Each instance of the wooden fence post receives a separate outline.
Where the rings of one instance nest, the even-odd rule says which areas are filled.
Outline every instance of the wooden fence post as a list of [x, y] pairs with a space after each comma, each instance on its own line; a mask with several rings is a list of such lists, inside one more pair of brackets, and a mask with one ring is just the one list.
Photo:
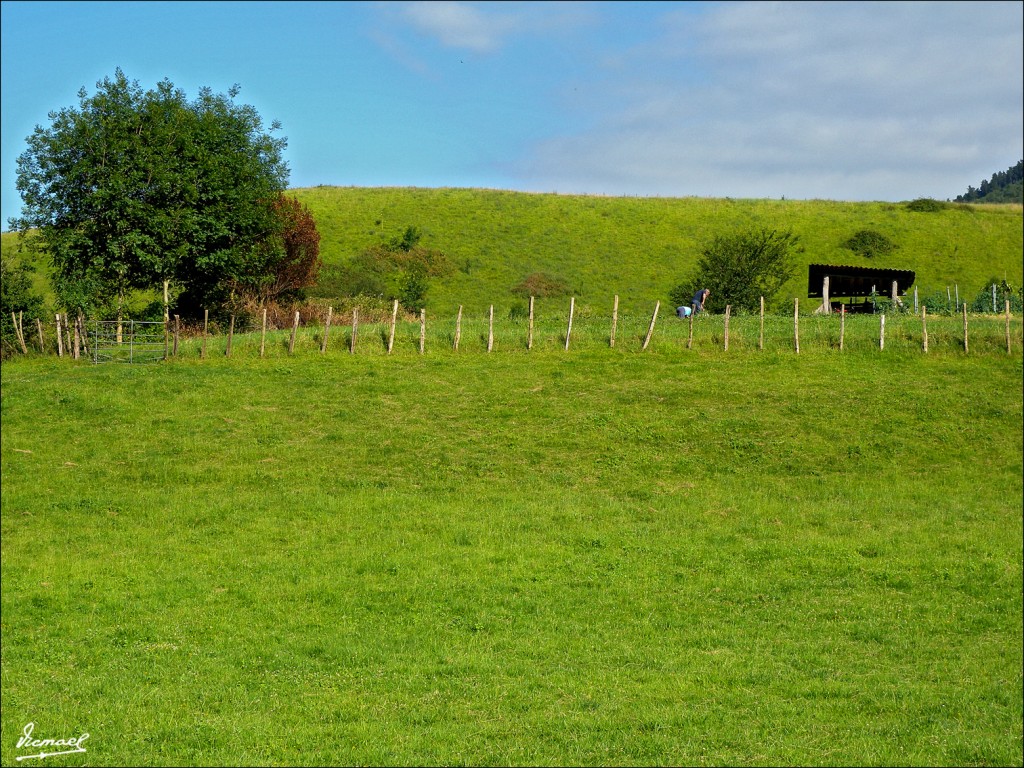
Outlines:
[[845, 324], [845, 316], [846, 312], [845, 308], [845, 304], [841, 304], [840, 311], [841, 318], [840, 321], [840, 339], [839, 348], [841, 352], [844, 348]]
[[688, 332], [687, 349], [692, 349], [693, 335], [693, 327], [694, 315], [691, 311], [691, 313], [688, 317]]
[[419, 346], [420, 354], [425, 354], [425, 335], [426, 317], [425, 308], [421, 308], [420, 317], [420, 341]]
[[62, 334], [60, 314], [58, 313], [55, 315], [58, 357], [63, 357], [63, 339]]
[[614, 295], [613, 307], [612, 324], [610, 338], [610, 347], [614, 348], [617, 328], [617, 321], [619, 301], [619, 295]]
[[800, 350], [799, 343], [798, 302], [798, 298], [795, 298], [794, 303], [794, 330], [795, 350], [798, 355]]
[[86, 317], [83, 315], [80, 316], [81, 331], [83, 350], [87, 357], [92, 357], [92, 348], [90, 344]]
[[[1007, 354], [1010, 354], [1010, 299], [1007, 299]], [[43, 338], [43, 328], [41, 325], [39, 328], [39, 339]], [[40, 346], [42, 346], [42, 342], [40, 342]]]
[[178, 314], [175, 314], [174, 338], [173, 343], [173, 357], [177, 357], [178, 352], [180, 329], [180, 318]]
[[963, 326], [963, 336], [964, 350], [965, 354], [969, 352], [968, 341], [968, 328], [967, 307], [966, 303], [962, 306]]
[[922, 330], [922, 338], [923, 352], [928, 353], [927, 311], [926, 306], [921, 306]]
[[[80, 324], [79, 319], [77, 316], [74, 325], [74, 336], [73, 359], [77, 360], [80, 359], [81, 346], [80, 329]], [[166, 358], [166, 351], [167, 347], [166, 334], [166, 329], [165, 332], [165, 360]], [[165, 329], [167, 324], [165, 320]]]
[[16, 338], [22, 348], [24, 354], [27, 354], [27, 349], [21, 332], [19, 329], [19, 325], [17, 317], [12, 310], [11, 314], [13, 326]]
[[388, 354], [391, 354], [393, 348], [399, 302], [397, 298], [393, 302], [393, 308], [390, 326], [387, 350]]
[[[163, 293], [164, 315], [163, 319], [164, 327], [164, 359], [168, 359], [169, 337], [169, 280], [163, 280]], [[77, 343], [76, 345], [76, 359], [77, 357]]]
[[86, 318], [79, 312], [78, 322], [80, 327], [80, 332], [83, 350], [87, 357], [91, 355], [86, 322]]
[[296, 310], [293, 321], [293, 327], [291, 332], [288, 352], [289, 356], [293, 354], [294, 347], [297, 333], [297, 329], [300, 321], [300, 312]]
[[529, 304], [527, 350], [532, 349], [533, 343], [534, 317], [535, 297], [530, 295]]
[[646, 350], [648, 346], [652, 336], [660, 306], [660, 299], [656, 303], [656, 304], [642, 348], [642, 350]]
[[822, 309], [825, 314], [831, 314], [831, 309], [829, 295], [829, 276], [826, 275], [823, 280], [823, 300]]
[[883, 312], [880, 316], [880, 333], [879, 342], [880, 350], [884, 350], [885, 336], [885, 315]]
[[325, 324], [324, 332], [322, 340], [320, 352], [323, 354], [327, 351], [329, 330], [330, 330], [333, 311], [333, 307], [329, 306]]
[[203, 335], [201, 347], [201, 358], [205, 360], [206, 354], [208, 331], [208, 309], [204, 309], [204, 318]]
[[264, 305], [262, 312], [262, 325], [261, 336], [260, 357], [263, 358], [265, 354], [265, 346], [267, 323], [267, 309]]
[[23, 319], [23, 311], [19, 311], [18, 316], [18, 335], [22, 347], [23, 353], [27, 355], [28, 352], [24, 334]]
[[571, 298], [565, 344], [565, 350], [567, 351], [569, 347], [574, 311], [574, 296]]
[[914, 311], [917, 315], [919, 311], [918, 288], [915, 284], [914, 289]]
[[760, 323], [759, 338], [758, 349], [763, 351], [764, 337], [764, 297], [760, 296]]
[[43, 330], [42, 324], [40, 319], [36, 317], [37, 328], [41, 353], [45, 353], [45, 348]]
[[493, 348], [493, 323], [494, 309], [492, 304], [489, 309], [489, 324], [488, 331], [487, 352], [490, 353]]
[[230, 317], [229, 328], [229, 332], [226, 347], [225, 354], [226, 358], [231, 356], [233, 338], [233, 334], [235, 322], [235, 315], [232, 313]]
[[359, 318], [358, 306], [353, 308], [352, 321], [352, 330], [350, 344], [350, 353], [354, 355], [357, 341]]
[[728, 351], [729, 345], [729, 325], [731, 310], [731, 304], [726, 306], [724, 321], [724, 351]]
[[461, 322], [463, 309], [463, 305], [460, 304], [457, 316], [455, 335], [453, 344], [453, 348], [456, 352], [458, 350], [461, 337]]

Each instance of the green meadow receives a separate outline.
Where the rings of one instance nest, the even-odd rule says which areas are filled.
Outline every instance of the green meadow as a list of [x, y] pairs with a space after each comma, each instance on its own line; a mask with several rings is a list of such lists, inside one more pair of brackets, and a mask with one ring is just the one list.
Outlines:
[[605, 318], [579, 320], [566, 351], [561, 317], [544, 314], [528, 351], [525, 324], [502, 323], [488, 354], [484, 319], [467, 320], [458, 352], [452, 348], [452, 322], [429, 318], [425, 354], [419, 354], [419, 323], [402, 323], [389, 356], [382, 325], [366, 325], [351, 352], [351, 329], [334, 328], [321, 355], [322, 329], [302, 328], [291, 356], [287, 332], [271, 333], [261, 359], [259, 333], [237, 336], [229, 358], [222, 338], [183, 342], [176, 359], [144, 365], [92, 364], [36, 355], [5, 361], [2, 370], [2, 763], [39, 751], [16, 746], [29, 721], [37, 738], [66, 739], [89, 733], [84, 752], [46, 759], [60, 765], [304, 764], [473, 765], [1020, 765], [1022, 761], [1022, 362], [1019, 318], [1006, 354], [1001, 320], [976, 328], [970, 352], [963, 351], [956, 317], [939, 324], [928, 353], [900, 322], [882, 351], [874, 317], [849, 318], [842, 352], [828, 318], [805, 319], [797, 354], [787, 324], [777, 319], [758, 350], [758, 317], [735, 319], [729, 352], [724, 350], [722, 318], [699, 318], [691, 344], [684, 321], [660, 319], [646, 352], [641, 347], [649, 317], [624, 317], [613, 349]]
[[[331, 328], [312, 315], [292, 334], [240, 318], [229, 352], [222, 322], [205, 341], [190, 323], [167, 361], [95, 364], [39, 353], [35, 336], [0, 368], [0, 644], [0, 762], [8, 765], [1024, 765], [1024, 339], [1021, 316], [971, 314], [967, 345], [961, 315], [873, 315], [819, 316], [807, 296], [806, 264], [817, 262], [914, 269], [921, 296], [952, 289], [968, 302], [994, 277], [1022, 284], [1021, 206], [952, 206], [925, 214], [901, 204], [590, 197], [463, 190], [296, 189], [318, 220], [325, 267], [313, 298], [338, 310]], [[792, 228], [804, 244], [799, 273], [765, 315], [675, 317], [666, 293], [686, 276], [707, 238], [747, 225]], [[351, 257], [409, 227], [421, 227], [426, 246], [446, 251], [456, 270], [430, 286], [424, 320], [401, 314], [390, 353], [388, 316], [367, 312], [357, 328], [331, 286]], [[509, 289], [533, 271], [563, 278], [575, 297], [569, 329], [570, 296], [538, 298], [533, 329]], [[885, 258], [860, 261], [838, 244], [862, 228], [880, 231], [900, 246]], [[31, 759], [73, 739], [86, 751]], [[49, 296], [42, 262], [36, 285]], [[622, 298], [613, 327], [612, 296]]]

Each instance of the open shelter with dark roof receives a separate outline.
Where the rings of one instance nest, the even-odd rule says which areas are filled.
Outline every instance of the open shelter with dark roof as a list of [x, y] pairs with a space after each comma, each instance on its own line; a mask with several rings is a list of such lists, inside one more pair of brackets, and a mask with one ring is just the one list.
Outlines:
[[[825, 279], [828, 278], [827, 292], [830, 303], [833, 298], [866, 298], [873, 295], [892, 296], [896, 299], [906, 293], [914, 283], [915, 271], [906, 270], [818, 264], [811, 264], [808, 268], [808, 298], [825, 298]], [[846, 307], [846, 311], [872, 312], [874, 308], [873, 304], [866, 301], [856, 304], [851, 301]], [[839, 306], [834, 306], [830, 309], [838, 310]]]

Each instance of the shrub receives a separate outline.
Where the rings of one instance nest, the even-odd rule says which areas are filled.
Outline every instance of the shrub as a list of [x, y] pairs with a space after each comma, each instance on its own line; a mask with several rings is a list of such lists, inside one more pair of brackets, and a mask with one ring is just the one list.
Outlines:
[[444, 252], [420, 245], [421, 232], [417, 227], [408, 226], [402, 235], [393, 237], [386, 242], [368, 247], [360, 253], [343, 269], [329, 270], [320, 285], [319, 293], [324, 294], [324, 284], [329, 284], [341, 296], [353, 297], [363, 295], [391, 300], [397, 297], [404, 309], [417, 311], [424, 305], [431, 278], [446, 277], [454, 273], [454, 265]]
[[320, 236], [314, 219], [307, 206], [303, 206], [294, 198], [281, 195], [275, 202], [273, 207], [281, 223], [281, 232], [268, 246], [262, 278], [259, 282], [258, 295], [264, 301], [273, 300], [304, 299], [304, 290], [315, 285], [322, 263], [320, 256]]
[[418, 311], [424, 306], [428, 285], [428, 280], [425, 270], [413, 267], [403, 272], [399, 279], [397, 297], [402, 307], [409, 311]]
[[0, 355], [5, 359], [15, 350], [21, 351], [17, 340], [11, 313], [21, 313], [21, 321], [27, 338], [34, 327], [34, 320], [43, 316], [43, 299], [33, 291], [30, 274], [34, 271], [31, 265], [17, 261], [5, 255], [0, 263], [0, 351]]
[[937, 291], [929, 295], [920, 297], [919, 301], [920, 305], [926, 308], [929, 314], [949, 314], [953, 312], [953, 302], [945, 291]]
[[761, 296], [768, 301], [774, 298], [784, 284], [795, 272], [793, 253], [802, 250], [797, 237], [789, 231], [760, 228], [745, 232], [717, 237], [704, 248], [694, 276], [671, 290], [668, 296], [675, 306], [689, 305], [693, 295], [699, 288], [708, 288], [711, 292], [706, 309], [717, 312], [732, 304], [734, 309], [759, 310]]
[[873, 230], [860, 230], [840, 245], [864, 258], [871, 258], [877, 255], [887, 255], [897, 248], [896, 244], [883, 234]]
[[907, 210], [918, 212], [934, 212], [943, 210], [949, 207], [948, 203], [930, 198], [919, 198], [906, 203]]
[[899, 301], [894, 302], [890, 296], [877, 293], [874, 293], [868, 298], [874, 306], [874, 312], [884, 314], [912, 314], [914, 311], [914, 303], [912, 298], [904, 297], [900, 297]]
[[1006, 281], [991, 277], [968, 306], [969, 311], [977, 313], [993, 313], [993, 295], [992, 286], [995, 286], [995, 310], [997, 314], [1005, 311], [1005, 302], [1009, 300], [1011, 312], [1020, 313], [1024, 304], [1021, 288], [1016, 288]]

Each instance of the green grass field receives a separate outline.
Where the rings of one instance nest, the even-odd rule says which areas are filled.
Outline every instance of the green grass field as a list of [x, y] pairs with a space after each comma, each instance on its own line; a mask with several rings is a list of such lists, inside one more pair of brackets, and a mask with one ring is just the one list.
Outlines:
[[39, 738], [67, 739], [88, 732], [87, 752], [46, 759], [57, 765], [450, 764], [1022, 765], [1022, 485], [1022, 365], [1019, 317], [1007, 355], [998, 317], [976, 326], [966, 355], [955, 317], [936, 324], [930, 352], [921, 351], [916, 318], [892, 319], [885, 351], [878, 348], [875, 317], [850, 318], [843, 352], [827, 318], [801, 318], [801, 354], [792, 350], [791, 318], [773, 318], [764, 351], [757, 351], [757, 318], [735, 318], [729, 352], [723, 350], [721, 318], [700, 318], [689, 350], [683, 323], [661, 319], [647, 352], [639, 350], [649, 316], [624, 316], [615, 349], [608, 348], [606, 317], [579, 318], [566, 353], [560, 309], [553, 306], [528, 353], [524, 324], [500, 323], [491, 355], [480, 313], [467, 317], [459, 352], [451, 350], [452, 318], [428, 319], [427, 354], [418, 354], [418, 323], [404, 323], [389, 357], [380, 326], [365, 326], [352, 355], [344, 326], [332, 329], [327, 354], [319, 355], [318, 329], [304, 327], [291, 357], [286, 332], [272, 333], [262, 360], [259, 335], [237, 336], [230, 359], [219, 336], [201, 361], [195, 338], [184, 342], [178, 360], [146, 365], [93, 365], [33, 355], [2, 366], [2, 763], [36, 751], [16, 747], [28, 721]]
[[[133, 365], [56, 359], [47, 268], [37, 255], [36, 288], [48, 301], [45, 356], [29, 319], [26, 356], [15, 350], [0, 369], [2, 553], [0, 763], [20, 766], [41, 749], [19, 742], [29, 722], [35, 739], [67, 740], [87, 733], [86, 752], [44, 758], [48, 765], [1023, 765], [1024, 557], [1022, 317], [996, 315], [971, 314], [967, 350], [960, 316], [928, 314], [926, 352], [922, 318], [905, 313], [880, 316], [818, 317], [806, 295], [806, 264], [817, 262], [914, 269], [921, 298], [949, 290], [969, 302], [994, 276], [1021, 285], [1021, 206], [956, 206], [924, 214], [897, 203], [587, 197], [470, 190], [319, 188], [292, 191], [317, 217], [325, 267], [290, 352], [290, 331], [271, 328], [264, 343], [251, 317], [240, 319], [228, 358], [224, 323], [214, 324], [204, 360], [193, 323], [172, 360]], [[731, 316], [728, 337], [721, 315], [680, 322], [666, 300], [710, 238], [752, 225], [791, 229], [802, 238], [799, 270], [766, 317]], [[423, 355], [418, 318], [402, 315], [389, 355], [387, 313], [365, 311], [353, 346], [351, 307], [338, 300], [334, 282], [353, 256], [411, 226], [422, 229], [426, 246], [446, 252], [456, 270], [429, 290]], [[536, 270], [565, 279], [576, 301], [570, 334], [567, 297], [538, 299], [533, 339], [511, 287]], [[859, 229], [877, 230], [899, 245], [889, 257], [861, 261], [839, 245]], [[332, 305], [336, 313], [323, 355], [324, 319], [311, 313]], [[135, 316], [154, 296], [139, 294], [129, 305]], [[611, 347], [612, 296], [622, 298]], [[3, 234], [5, 259], [16, 249], [15, 235]], [[645, 350], [653, 310], [661, 311]]]

